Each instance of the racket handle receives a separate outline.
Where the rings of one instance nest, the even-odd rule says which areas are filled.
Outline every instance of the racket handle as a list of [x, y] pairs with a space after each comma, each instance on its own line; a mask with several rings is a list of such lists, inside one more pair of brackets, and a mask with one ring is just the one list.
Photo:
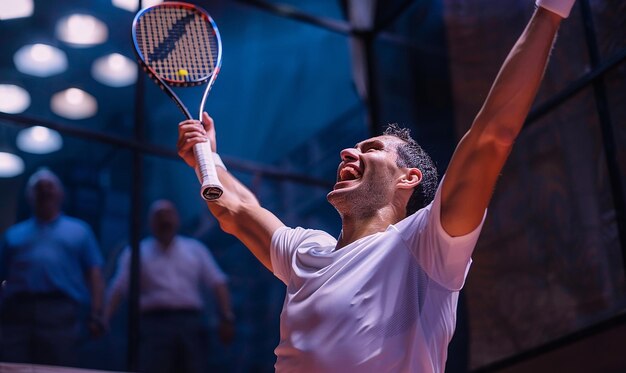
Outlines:
[[193, 148], [198, 170], [201, 178], [201, 197], [208, 202], [220, 198], [223, 193], [223, 187], [218, 179], [214, 161], [213, 162], [212, 151], [209, 142], [204, 142], [195, 144]]

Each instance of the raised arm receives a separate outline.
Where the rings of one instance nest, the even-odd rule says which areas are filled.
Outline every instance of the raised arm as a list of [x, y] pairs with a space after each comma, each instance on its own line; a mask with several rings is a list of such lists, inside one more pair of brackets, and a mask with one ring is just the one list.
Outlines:
[[[226, 232], [232, 234], [242, 242], [265, 267], [272, 271], [269, 247], [273, 233], [280, 227], [284, 225], [276, 216], [261, 206], [254, 194], [223, 167], [217, 167], [218, 177], [224, 188], [224, 193], [217, 201], [206, 202], [209, 209], [219, 222], [221, 228]], [[197, 143], [205, 141], [211, 141], [211, 147], [215, 152], [216, 146], [214, 122], [208, 114], [203, 113], [203, 123], [196, 120], [187, 120], [179, 124], [179, 135], [177, 145], [179, 156], [191, 167], [195, 169], [196, 163], [192, 150], [193, 146]]]
[[[556, 34], [562, 17], [540, 6], [534, 13], [527, 26], [508, 55], [495, 80], [484, 104], [469, 130], [460, 141], [450, 162], [442, 187], [441, 222], [444, 229], [452, 236], [459, 236], [469, 233], [479, 225], [489, 202], [497, 179], [527, 116], [540, 84]], [[568, 12], [575, 0], [554, 0], [553, 2], [569, 5]]]

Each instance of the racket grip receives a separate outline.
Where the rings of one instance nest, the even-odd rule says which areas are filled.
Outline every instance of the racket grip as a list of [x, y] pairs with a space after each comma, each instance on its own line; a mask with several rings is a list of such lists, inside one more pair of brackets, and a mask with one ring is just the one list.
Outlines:
[[209, 142], [195, 144], [193, 149], [195, 158], [196, 158], [197, 168], [200, 174], [202, 184], [200, 193], [202, 198], [207, 201], [211, 201], [220, 198], [223, 193], [223, 187], [218, 179], [216, 170], [212, 155], [212, 151]]

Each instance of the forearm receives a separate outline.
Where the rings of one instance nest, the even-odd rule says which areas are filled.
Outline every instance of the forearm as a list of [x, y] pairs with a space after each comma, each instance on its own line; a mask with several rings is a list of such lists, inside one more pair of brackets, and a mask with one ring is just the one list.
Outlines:
[[232, 310], [232, 306], [229, 292], [226, 284], [220, 284], [215, 286], [215, 292], [216, 298], [218, 305], [218, 311], [221, 319], [230, 322], [234, 322], [235, 316]]
[[218, 221], [222, 230], [237, 237], [265, 267], [272, 271], [269, 249], [273, 232], [283, 224], [277, 217], [260, 205], [257, 199], [251, 191], [224, 168], [217, 166], [217, 174], [224, 188], [224, 194], [218, 199], [207, 203], [208, 208]]
[[470, 129], [461, 140], [454, 153], [447, 170], [445, 181], [442, 186], [441, 222], [444, 230], [454, 237], [469, 233], [480, 223], [490, 200], [496, 181], [518, 135], [538, 90], [559, 25], [562, 18], [556, 14], [539, 7], [507, 57], [494, 82], [486, 100]]
[[224, 191], [223, 195], [218, 199], [213, 201], [207, 202], [207, 206], [211, 212], [218, 220], [223, 229], [232, 226], [236, 213], [245, 208], [250, 208], [261, 207], [255, 195], [242, 183], [223, 167], [216, 167], [217, 174]]
[[103, 309], [104, 287], [104, 282], [100, 268], [94, 268], [90, 270], [90, 282], [91, 304], [91, 315], [94, 317], [100, 317]]
[[542, 8], [538, 8], [533, 15], [531, 20], [508, 55], [494, 82], [483, 107], [477, 116], [472, 129], [491, 136], [502, 142], [512, 144], [520, 130], [533, 102], [541, 81], [556, 34], [562, 18], [555, 14]]
[[[216, 161], [217, 175], [224, 189], [222, 195], [219, 199], [207, 202], [208, 208], [217, 219], [222, 229], [238, 238], [268, 269], [272, 270], [270, 256], [270, 244], [273, 233], [284, 224], [269, 211], [261, 207], [258, 200], [251, 191], [226, 170], [225, 166]], [[184, 121], [179, 124], [179, 136], [177, 144], [178, 153], [191, 168], [197, 166], [193, 153], [193, 146], [207, 141], [211, 142], [211, 149], [216, 149], [214, 123], [212, 119], [207, 113], [203, 113], [202, 122], [191, 120]], [[218, 161], [218, 157], [213, 157]]]
[[119, 306], [122, 299], [122, 295], [121, 291], [117, 291], [114, 287], [109, 291], [104, 308], [103, 315], [104, 322], [108, 324], [108, 323]]

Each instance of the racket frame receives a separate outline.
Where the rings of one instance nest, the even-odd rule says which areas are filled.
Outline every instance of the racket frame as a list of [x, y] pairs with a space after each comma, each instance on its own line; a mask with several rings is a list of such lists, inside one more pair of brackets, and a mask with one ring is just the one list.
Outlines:
[[[187, 119], [194, 119], [186, 106], [170, 86], [179, 87], [189, 87], [202, 85], [208, 82], [207, 86], [202, 97], [199, 108], [198, 119], [202, 121], [202, 116], [207, 97], [216, 79], [221, 67], [222, 57], [222, 47], [220, 33], [215, 22], [209, 14], [203, 9], [195, 5], [183, 2], [169, 1], [140, 10], [136, 15], [132, 24], [132, 38], [137, 59], [142, 68], [152, 79], [176, 104], [179, 109]], [[203, 79], [184, 82], [174, 81], [160, 77], [154, 69], [146, 63], [141, 52], [137, 38], [137, 24], [142, 16], [147, 13], [161, 7], [182, 8], [192, 9], [200, 14], [209, 22], [217, 40], [217, 49], [218, 51], [216, 63], [212, 73]], [[203, 178], [202, 183], [201, 194], [202, 198], [208, 201], [218, 199], [223, 194], [223, 188], [216, 175], [216, 179], [209, 183]], [[199, 158], [203, 157], [209, 162], [205, 162], [211, 169], [207, 171], [215, 176], [216, 174], [214, 163], [212, 159], [212, 150], [208, 141], [206, 143], [202, 143], [194, 145], [194, 153], [198, 165], [201, 163]]]

